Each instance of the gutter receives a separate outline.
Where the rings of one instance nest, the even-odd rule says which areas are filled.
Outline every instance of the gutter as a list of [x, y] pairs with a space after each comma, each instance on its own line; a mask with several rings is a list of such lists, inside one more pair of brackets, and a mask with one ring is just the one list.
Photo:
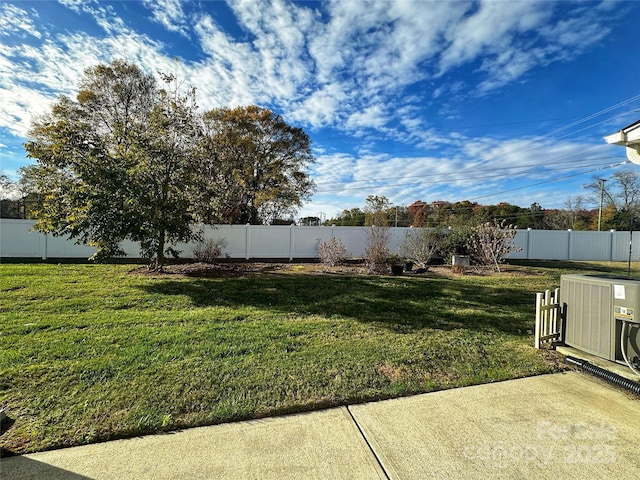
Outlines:
[[604, 137], [604, 140], [609, 144], [613, 144], [623, 146], [626, 148], [626, 153], [628, 160], [635, 164], [640, 164], [640, 120], [627, 126], [615, 133]]

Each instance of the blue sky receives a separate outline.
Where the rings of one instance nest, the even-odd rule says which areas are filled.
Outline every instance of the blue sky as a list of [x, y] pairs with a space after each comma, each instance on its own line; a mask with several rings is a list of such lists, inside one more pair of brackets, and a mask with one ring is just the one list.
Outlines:
[[607, 177], [618, 168], [640, 168], [617, 166], [626, 159], [623, 147], [607, 145], [602, 137], [640, 119], [640, 35], [640, 2], [538, 1], [379, 1], [345, 0], [332, 2], [163, 0], [117, 1], [64, 0], [56, 1], [3, 1], [0, 5], [0, 168], [13, 179], [19, 167], [28, 164], [23, 148], [32, 116], [45, 112], [60, 94], [74, 96], [85, 68], [123, 58], [150, 72], [172, 72], [197, 88], [200, 109], [255, 104], [272, 109], [292, 125], [302, 127], [310, 136], [317, 161], [311, 172], [318, 191], [298, 214], [331, 217], [344, 209], [363, 206], [367, 195], [385, 195], [395, 206], [416, 202], [472, 200], [486, 205], [507, 202], [526, 207], [537, 201], [543, 208], [561, 208], [569, 197], [589, 194], [583, 187], [595, 175]]

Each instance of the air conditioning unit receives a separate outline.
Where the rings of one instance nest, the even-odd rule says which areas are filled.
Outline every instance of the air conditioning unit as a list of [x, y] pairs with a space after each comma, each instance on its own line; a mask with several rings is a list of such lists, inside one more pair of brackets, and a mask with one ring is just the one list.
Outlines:
[[561, 275], [560, 301], [564, 309], [564, 343], [581, 350], [608, 360], [629, 365], [638, 374], [640, 370], [640, 280], [609, 276], [587, 275]]

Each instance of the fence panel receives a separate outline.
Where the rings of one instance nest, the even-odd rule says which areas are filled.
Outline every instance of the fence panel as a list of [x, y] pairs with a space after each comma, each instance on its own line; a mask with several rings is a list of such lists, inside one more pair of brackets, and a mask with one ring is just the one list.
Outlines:
[[332, 227], [333, 236], [341, 240], [343, 244], [352, 257], [363, 257], [366, 249], [368, 227], [336, 227]]
[[593, 260], [610, 261], [612, 258], [612, 232], [605, 232], [572, 231], [568, 232], [570, 240], [569, 252], [571, 260]]
[[222, 256], [241, 259], [247, 258], [247, 249], [248, 229], [246, 225], [219, 225], [215, 227], [204, 225], [199, 227], [203, 232], [203, 240], [224, 240], [227, 244], [222, 250]]
[[395, 252], [399, 252], [401, 242], [402, 242], [408, 229], [405, 227], [390, 227], [391, 232], [390, 247], [391, 251]]
[[520, 251], [513, 251], [509, 253], [507, 257], [510, 259], [528, 259], [530, 236], [531, 230], [518, 230], [512, 244]]
[[632, 260], [638, 260], [640, 253], [640, 232], [633, 232], [633, 236], [628, 232], [613, 232], [612, 259], [615, 261], [627, 261], [629, 257], [629, 244], [632, 243]]
[[289, 258], [290, 254], [291, 231], [291, 227], [287, 226], [255, 226], [248, 229], [249, 234], [248, 245], [249, 243], [248, 258]]
[[42, 235], [36, 232], [32, 232], [31, 229], [36, 221], [28, 220], [22, 220], [2, 219], [0, 222], [0, 256], [10, 258], [40, 258], [46, 254], [45, 245], [46, 238]]
[[43, 236], [46, 244], [46, 255], [42, 257], [51, 258], [59, 258], [63, 259], [72, 258], [85, 258], [87, 259], [96, 253], [97, 249], [88, 245], [76, 244], [74, 240], [70, 240], [65, 237], [60, 236], [56, 237], [49, 235]]
[[565, 231], [555, 231], [533, 230], [529, 232], [529, 250], [527, 258], [531, 259], [550, 260], [569, 260], [569, 232]]
[[318, 255], [318, 247], [320, 243], [330, 241], [333, 235], [333, 231], [331, 227], [318, 227], [310, 226], [308, 227], [292, 227], [293, 235], [292, 258], [316, 258]]

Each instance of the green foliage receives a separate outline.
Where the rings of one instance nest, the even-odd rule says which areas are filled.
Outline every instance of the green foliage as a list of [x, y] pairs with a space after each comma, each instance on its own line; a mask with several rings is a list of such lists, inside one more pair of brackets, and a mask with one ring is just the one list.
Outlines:
[[[603, 208], [601, 226], [602, 230], [612, 229], [621, 230], [640, 230], [640, 174], [634, 169], [622, 169], [615, 172], [604, 182], [602, 192], [602, 202]], [[599, 178], [594, 177], [591, 183], [583, 186], [593, 192], [592, 203], [599, 204], [601, 191], [601, 183]], [[597, 230], [597, 218], [593, 218], [592, 224]]]
[[279, 116], [267, 109], [254, 106], [233, 108], [220, 108], [204, 113], [205, 136], [201, 148], [205, 167], [203, 177], [214, 185], [224, 184], [224, 191], [215, 193], [223, 195], [222, 208], [217, 213], [218, 220], [227, 223], [247, 223], [254, 224], [269, 223], [274, 219], [292, 217], [296, 210], [314, 192], [314, 185], [305, 170], [315, 161], [310, 149], [310, 140], [302, 129], [290, 126]]
[[388, 227], [390, 224], [388, 213], [391, 207], [391, 204], [388, 199], [384, 196], [369, 195], [366, 199], [364, 212], [365, 212], [365, 226]]
[[341, 226], [365, 226], [365, 213], [361, 209], [356, 207], [349, 210], [343, 210], [340, 215], [336, 218], [327, 220], [326, 224], [331, 225], [335, 224]]
[[449, 263], [453, 255], [469, 255], [469, 250], [468, 246], [475, 229], [469, 225], [465, 225], [461, 226], [457, 226], [447, 230], [440, 245], [440, 253]]
[[174, 76], [161, 74], [162, 86], [136, 66], [122, 61], [115, 61], [108, 65], [100, 65], [86, 70], [76, 100], [61, 96], [49, 113], [33, 122], [29, 141], [25, 145], [29, 157], [38, 162], [22, 170], [23, 180], [42, 196], [36, 229], [56, 235], [66, 235], [97, 247], [96, 259], [122, 255], [121, 242], [126, 239], [141, 243], [141, 256], [151, 260], [152, 266], [162, 268], [166, 255], [178, 255], [175, 245], [198, 237], [191, 227], [194, 222], [216, 223], [221, 221], [260, 223], [289, 217], [314, 190], [304, 168], [313, 162], [308, 136], [300, 129], [292, 127], [268, 110], [253, 106], [215, 110], [199, 116], [193, 88], [183, 93]]
[[[24, 145], [30, 157], [38, 163], [25, 168], [22, 173], [43, 196], [42, 209], [38, 212], [36, 229], [56, 235], [66, 235], [97, 247], [96, 259], [121, 255], [120, 242], [126, 239], [140, 242], [142, 256], [153, 260], [161, 268], [166, 254], [176, 254], [171, 245], [179, 241], [187, 241], [193, 237], [189, 224], [193, 220], [189, 196], [194, 184], [193, 153], [197, 129], [193, 91], [182, 97], [178, 92], [159, 89], [153, 78], [135, 66], [121, 61], [114, 61], [109, 66], [101, 65], [86, 70], [76, 102], [62, 95], [48, 115], [33, 122], [29, 142]], [[170, 87], [173, 77], [164, 76], [165, 83]]]

